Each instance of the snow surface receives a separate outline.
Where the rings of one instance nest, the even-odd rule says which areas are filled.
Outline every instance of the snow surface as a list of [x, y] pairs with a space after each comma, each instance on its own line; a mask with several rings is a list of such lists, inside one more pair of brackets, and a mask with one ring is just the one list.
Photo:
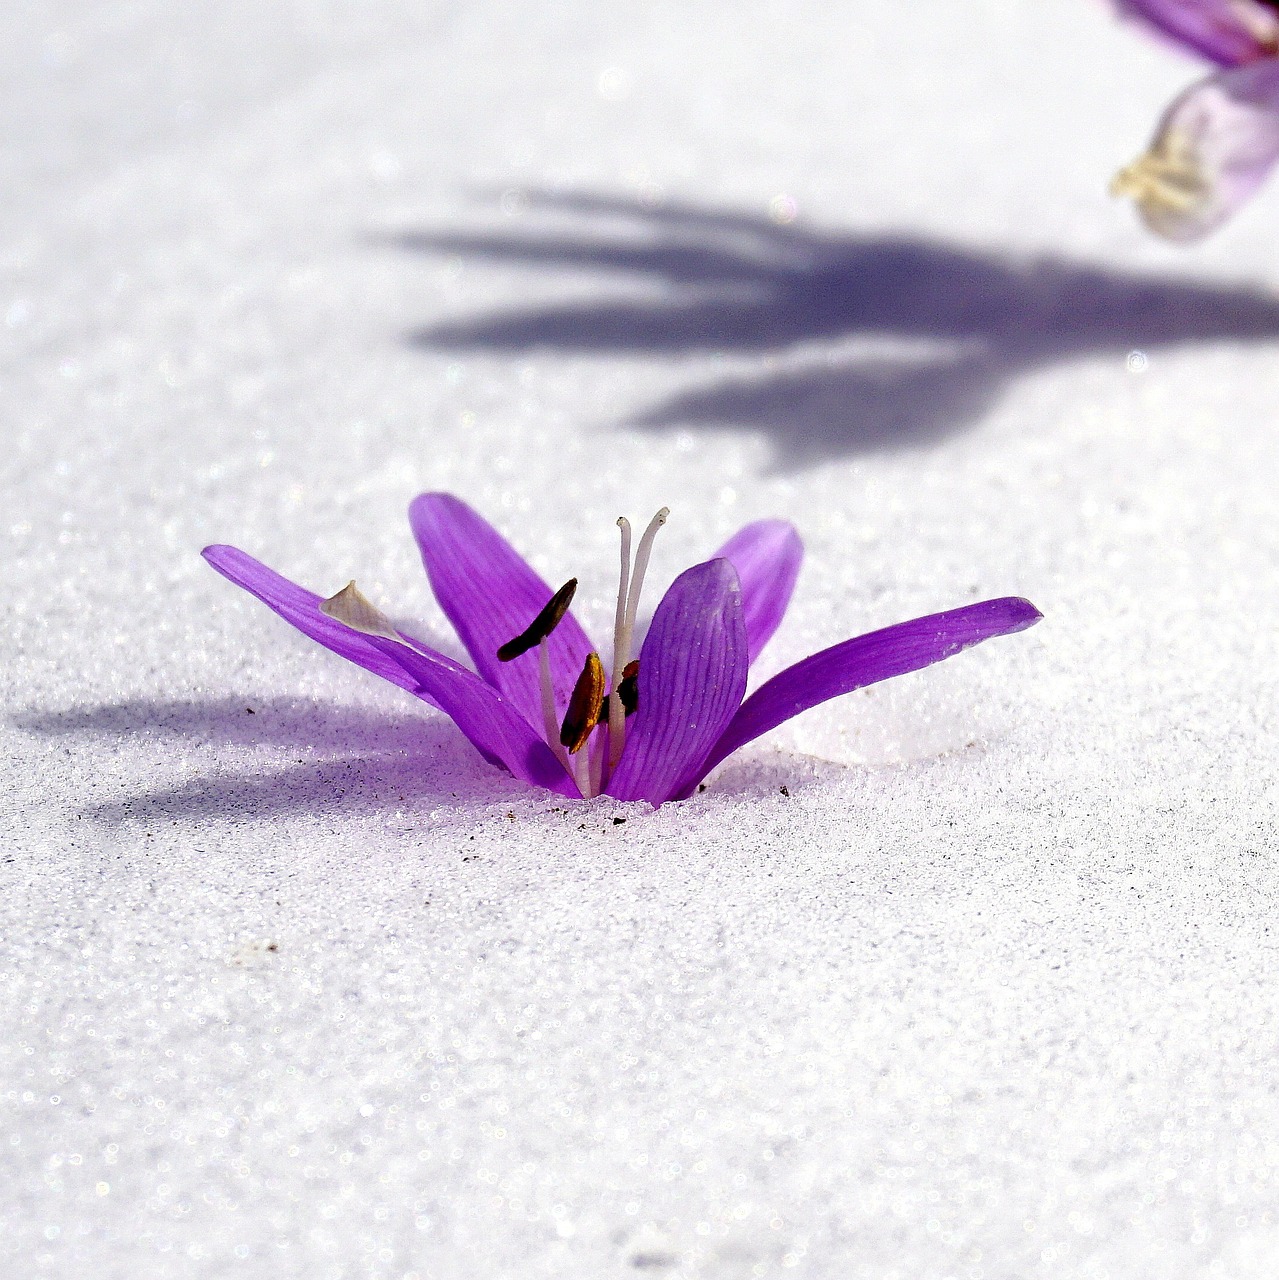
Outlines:
[[[0, 1274], [7, 1276], [486, 1280], [628, 1276], [1009, 1280], [1273, 1276], [1279, 1268], [1279, 1097], [1275, 970], [1278, 273], [1274, 186], [1218, 238], [1188, 253], [1153, 242], [1103, 189], [1197, 67], [1076, 0], [544, 4], [15, 0], [0, 16], [4, 442], [4, 832], [0, 874]], [[783, 514], [801, 526], [809, 556], [791, 616], [763, 659], [767, 671], [848, 634], [993, 594], [1027, 594], [1047, 615], [1040, 627], [813, 712], [726, 764], [705, 793], [683, 805], [562, 804], [487, 769], [439, 716], [306, 642], [199, 561], [204, 542], [232, 541], [326, 593], [355, 577], [376, 602], [444, 638], [403, 514], [426, 488], [454, 489], [495, 520], [553, 582], [580, 573], [585, 621], [608, 625], [618, 515], [674, 509], [653, 563], [657, 587], [748, 519]]]

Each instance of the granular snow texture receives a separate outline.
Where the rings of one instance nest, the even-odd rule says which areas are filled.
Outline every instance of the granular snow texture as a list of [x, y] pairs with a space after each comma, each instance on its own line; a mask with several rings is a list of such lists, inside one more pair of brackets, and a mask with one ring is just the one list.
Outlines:
[[[835, 1280], [1245, 1280], [1279, 1273], [1276, 886], [1279, 327], [1273, 188], [1213, 241], [1187, 252], [1156, 243], [1103, 190], [1197, 67], [1078, 0], [551, 4], [50, 0], [0, 14], [0, 220], [5, 819], [0, 877], [0, 1274], [15, 1277], [460, 1280], [807, 1277]], [[231, 541], [325, 595], [354, 577], [373, 600], [451, 647], [406, 527], [407, 501], [423, 489], [455, 490], [495, 522], [553, 583], [579, 574], [583, 620], [606, 632], [616, 571], [616, 516], [672, 507], [651, 571], [656, 590], [751, 518], [794, 519], [809, 553], [791, 615], [763, 659], [764, 674], [844, 636], [988, 596], [1026, 594], [1047, 616], [1037, 628], [813, 711], [734, 758], [687, 804], [568, 803], [524, 788], [485, 765], [440, 715], [312, 645], [201, 563], [205, 542]]]

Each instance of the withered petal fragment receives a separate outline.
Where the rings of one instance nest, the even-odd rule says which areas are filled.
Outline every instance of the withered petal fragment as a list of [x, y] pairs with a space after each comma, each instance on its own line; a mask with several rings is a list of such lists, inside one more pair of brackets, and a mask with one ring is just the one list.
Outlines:
[[360, 592], [353, 580], [335, 594], [317, 604], [320, 612], [359, 633], [399, 641], [401, 638], [389, 619]]
[[508, 662], [530, 650], [551, 635], [569, 609], [577, 587], [577, 578], [572, 578], [557, 591], [524, 632], [498, 649], [497, 656], [501, 662]]
[[604, 671], [598, 653], [592, 652], [588, 656], [571, 696], [569, 706], [561, 728], [560, 741], [570, 754], [575, 754], [588, 742], [591, 733], [599, 722], [604, 700]]

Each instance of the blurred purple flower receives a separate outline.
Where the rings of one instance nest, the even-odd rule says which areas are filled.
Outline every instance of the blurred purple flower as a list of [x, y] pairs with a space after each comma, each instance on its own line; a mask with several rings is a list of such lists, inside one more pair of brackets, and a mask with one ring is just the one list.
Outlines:
[[1162, 116], [1148, 151], [1114, 177], [1112, 192], [1133, 197], [1145, 224], [1158, 234], [1176, 241], [1195, 241], [1215, 229], [1249, 198], [1279, 159], [1279, 4], [1271, 0], [1115, 0], [1120, 13], [1133, 17], [1175, 43], [1211, 61], [1221, 68], [1178, 96]]
[[1042, 615], [1019, 597], [989, 600], [893, 626], [828, 648], [788, 668], [745, 698], [748, 667], [774, 633], [786, 610], [800, 567], [803, 545], [791, 524], [775, 519], [744, 526], [713, 558], [681, 573], [659, 603], [634, 663], [632, 655], [639, 598], [654, 537], [668, 514], [664, 508], [643, 533], [632, 559], [630, 525], [624, 521], [611, 676], [607, 693], [599, 655], [568, 608], [577, 580], [554, 593], [496, 530], [466, 504], [448, 494], [430, 493], [413, 501], [409, 517], [434, 593], [476, 666], [474, 673], [398, 629], [357, 591], [353, 583], [327, 600], [299, 587], [233, 546], [210, 546], [202, 553], [212, 566], [316, 641], [444, 711], [486, 759], [525, 781], [569, 797], [599, 795], [654, 803], [684, 798], [729, 754], [804, 710], [833, 697], [935, 663], [985, 639], [1028, 628]]

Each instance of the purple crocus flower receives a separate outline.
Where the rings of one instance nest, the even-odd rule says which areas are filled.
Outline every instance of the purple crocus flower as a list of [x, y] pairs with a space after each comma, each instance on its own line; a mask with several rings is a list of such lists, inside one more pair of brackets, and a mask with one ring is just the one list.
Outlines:
[[789, 522], [768, 519], [744, 526], [714, 557], [681, 573], [662, 598], [635, 655], [638, 603], [653, 542], [668, 513], [658, 512], [632, 552], [631, 526], [621, 518], [621, 567], [610, 675], [606, 683], [601, 658], [569, 609], [576, 579], [554, 593], [499, 533], [464, 502], [446, 493], [428, 493], [412, 502], [409, 517], [434, 593], [474, 663], [473, 672], [393, 626], [352, 584], [326, 600], [296, 585], [233, 546], [210, 546], [202, 552], [211, 565], [313, 639], [447, 713], [485, 759], [527, 782], [569, 797], [599, 795], [660, 803], [687, 797], [726, 756], [797, 714], [829, 698], [935, 663], [987, 638], [1025, 629], [1042, 617], [1024, 598], [993, 599], [900, 624], [833, 646], [790, 667], [745, 698], [748, 668], [781, 623], [802, 562], [802, 543]]
[[1279, 4], [1274, 0], [1115, 0], [1121, 13], [1134, 17], [1167, 38], [1216, 64], [1220, 69], [1187, 89], [1166, 109], [1147, 152], [1115, 177], [1111, 191], [1132, 197], [1147, 227], [1176, 242], [1198, 240], [1223, 223], [1256, 190], [1279, 159]]

